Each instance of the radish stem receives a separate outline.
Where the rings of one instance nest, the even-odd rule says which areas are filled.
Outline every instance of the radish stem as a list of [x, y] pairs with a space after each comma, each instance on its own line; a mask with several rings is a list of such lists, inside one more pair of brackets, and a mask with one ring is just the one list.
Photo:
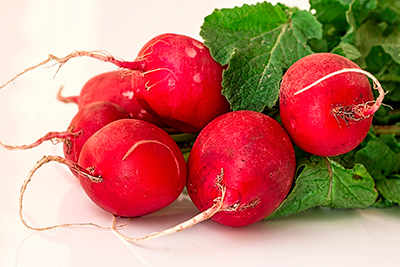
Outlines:
[[63, 86], [61, 86], [57, 94], [57, 100], [58, 100], [65, 103], [73, 103], [77, 104], [78, 102], [78, 97], [80, 96], [72, 96], [66, 97], [62, 96], [62, 94]]
[[50, 132], [48, 133], [44, 136], [33, 143], [32, 144], [24, 145], [9, 145], [4, 143], [0, 141], [0, 145], [9, 150], [25, 150], [33, 148], [48, 140], [52, 141], [54, 143], [62, 142], [63, 140], [67, 140], [75, 137], [81, 133], [80, 131], [75, 133], [69, 132]]
[[0, 86], [0, 90], [7, 85], [14, 81], [19, 77], [28, 72], [46, 64], [54, 61], [59, 64], [58, 70], [56, 72], [57, 75], [59, 69], [68, 61], [73, 58], [80, 57], [89, 57], [97, 59], [101, 61], [108, 62], [113, 64], [123, 69], [145, 71], [146, 65], [145, 61], [125, 61], [114, 57], [108, 53], [104, 51], [75, 51], [62, 58], [49, 54], [47, 58], [41, 62], [37, 64], [27, 68], [23, 71], [19, 73], [13, 78], [4, 84]]

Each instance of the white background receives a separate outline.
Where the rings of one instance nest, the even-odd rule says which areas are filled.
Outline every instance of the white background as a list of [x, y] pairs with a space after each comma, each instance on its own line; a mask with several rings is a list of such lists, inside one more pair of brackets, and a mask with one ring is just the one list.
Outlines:
[[[134, 245], [121, 240], [110, 231], [87, 227], [65, 228], [39, 232], [25, 228], [20, 221], [18, 214], [18, 200], [20, 188], [30, 169], [44, 155], [62, 155], [61, 146], [48, 143], [28, 151], [10, 151], [0, 148], [0, 266], [205, 266], [398, 266], [398, 255], [400, 247], [400, 208], [356, 210], [341, 210], [317, 209], [276, 221], [260, 222], [248, 227], [236, 229], [219, 225], [211, 221], [204, 222], [190, 229], [174, 235]], [[113, 1], [49, 0], [0, 0], [0, 85], [22, 70], [45, 59], [49, 53], [63, 56], [75, 50], [105, 50], [118, 57], [132, 61], [142, 45], [156, 35], [167, 32], [182, 33], [200, 40], [199, 31], [205, 17], [216, 8], [231, 7], [257, 1], [209, 0], [194, 1], [182, 0]], [[77, 95], [86, 80], [95, 75], [116, 68], [110, 64], [86, 58], [70, 60], [53, 79], [56, 68], [40, 68], [27, 74], [0, 91], [0, 140], [16, 144], [30, 143], [49, 131], [64, 131], [78, 108], [74, 105], [61, 103], [56, 100], [56, 93], [60, 86], [65, 86], [64, 95]], [[66, 167], [54, 162], [42, 167], [32, 179], [24, 199], [24, 216], [31, 225], [42, 227], [62, 223], [91, 222], [106, 226], [111, 224], [111, 216], [98, 208], [87, 198], [79, 184]], [[172, 226], [197, 214], [197, 209], [186, 199], [182, 199], [162, 211], [134, 220], [123, 230], [126, 234], [137, 237]], [[281, 2], [308, 9], [307, 0]]]

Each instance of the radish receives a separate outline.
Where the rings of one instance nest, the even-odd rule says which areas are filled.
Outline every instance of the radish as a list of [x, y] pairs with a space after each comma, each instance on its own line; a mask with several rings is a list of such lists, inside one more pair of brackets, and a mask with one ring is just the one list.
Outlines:
[[[373, 115], [380, 107], [385, 93], [376, 78], [367, 72], [362, 70], [353, 62], [339, 55], [330, 53], [315, 53], [302, 58], [292, 65], [283, 76], [280, 88], [280, 113], [282, 124], [294, 143], [307, 152], [321, 156], [334, 156], [343, 154], [352, 150], [364, 140], [372, 124]], [[373, 81], [380, 94], [375, 102], [369, 81], [366, 76], [370, 77]]]
[[30, 226], [23, 217], [23, 200], [27, 187], [36, 171], [45, 164], [53, 161], [66, 165], [72, 170], [78, 173], [78, 177], [84, 190], [94, 203], [115, 216], [128, 217], [135, 217], [144, 215], [154, 212], [167, 206], [177, 199], [182, 192], [186, 183], [187, 171], [185, 159], [174, 140], [162, 129], [148, 122], [132, 118], [117, 120], [106, 125], [91, 136], [83, 147], [77, 163], [59, 156], [45, 156], [33, 167], [21, 188], [19, 206], [19, 213], [21, 221], [26, 227], [36, 230], [47, 230], [59, 227], [87, 225], [104, 228], [96, 224], [90, 223], [77, 223], [63, 224], [40, 228]]
[[65, 157], [73, 162], [78, 162], [80, 153], [87, 140], [96, 132], [111, 122], [121, 119], [126, 119], [130, 117], [126, 110], [119, 106], [110, 102], [102, 101], [98, 102], [94, 102], [86, 105], [80, 110], [77, 113], [72, 119], [67, 130], [68, 132], [81, 133], [73, 139], [65, 139], [63, 148]]
[[61, 96], [61, 89], [58, 95], [58, 99], [64, 102], [68, 103], [72, 102], [78, 104], [79, 109], [81, 109], [89, 103], [101, 101], [108, 101], [116, 104], [124, 108], [129, 113], [132, 118], [141, 119], [152, 123], [158, 126], [165, 126], [165, 125], [141, 107], [135, 97], [131, 84], [132, 78], [130, 74], [125, 74], [120, 71], [109, 71], [111, 72], [102, 73], [93, 77], [87, 81], [81, 90], [79, 96], [73, 96], [65, 97]]
[[[61, 141], [64, 143], [63, 147], [65, 158], [77, 164], [79, 158], [80, 152], [84, 144], [90, 136], [106, 125], [116, 120], [130, 118], [129, 114], [121, 107], [109, 102], [101, 101], [91, 103], [85, 106], [75, 114], [68, 127], [67, 131], [63, 132], [50, 132], [30, 145], [14, 146], [1, 143], [0, 144], [6, 148], [11, 149], [29, 149], [38, 146], [43, 142], [49, 140], [54, 142]], [[77, 174], [74, 170], [73, 172], [77, 177]]]
[[156, 36], [144, 45], [140, 51], [135, 61], [130, 62], [117, 59], [107, 53], [101, 52], [76, 51], [62, 58], [50, 54], [47, 59], [33, 66], [28, 68], [0, 87], [1, 88], [10, 83], [26, 72], [53, 61], [59, 62], [59, 68], [69, 60], [76, 57], [90, 57], [107, 62], [112, 63], [121, 68], [132, 72], [132, 86], [135, 96], [142, 107], [165, 123], [177, 130], [190, 133], [197, 133], [209, 122], [216, 117], [230, 110], [230, 106], [222, 92], [222, 73], [225, 67], [216, 62], [212, 57], [208, 48], [198, 41], [190, 37], [183, 35], [169, 33]]
[[226, 187], [226, 195], [221, 208], [211, 219], [223, 225], [238, 227], [252, 224], [263, 219], [275, 210], [284, 199], [289, 191], [293, 181], [296, 163], [293, 146], [288, 136], [282, 127], [273, 119], [261, 113], [250, 111], [237, 111], [228, 113], [219, 117], [206, 126], [195, 141], [188, 160], [188, 180], [187, 187], [189, 195], [195, 205], [202, 211], [211, 207], [217, 198], [221, 196], [221, 187]]
[[[139, 52], [136, 62], [143, 63], [142, 69], [132, 73], [132, 86], [135, 91], [135, 95], [141, 105], [151, 113], [162, 118], [162, 121], [176, 129], [186, 132], [197, 133], [209, 122], [217, 116], [229, 111], [230, 107], [225, 97], [221, 94], [222, 86], [222, 72], [224, 68], [212, 58], [208, 49], [200, 42], [187, 36], [174, 34], [162, 34], [149, 41]], [[138, 76], [145, 77], [145, 79], [135, 78]]]
[[154, 212], [172, 203], [182, 192], [186, 182], [187, 173], [185, 160], [179, 148], [172, 138], [163, 130], [147, 122], [134, 119], [121, 119], [107, 125], [95, 133], [88, 139], [83, 147], [79, 158], [78, 165], [93, 177], [98, 177], [102, 182], [93, 182], [83, 173], [78, 174], [81, 184], [86, 193], [98, 206], [115, 215], [125, 217], [136, 217]]
[[[187, 187], [188, 193], [195, 206], [203, 212], [193, 218], [176, 226], [161, 232], [154, 233], [142, 238], [130, 238], [113, 228], [114, 232], [126, 240], [132, 242], [147, 240], [181, 231], [209, 218], [223, 225], [234, 227], [242, 227], [258, 222], [273, 212], [285, 198], [292, 186], [296, 166], [294, 148], [287, 134], [279, 123], [268, 116], [254, 111], [234, 111], [222, 115], [211, 121], [199, 134], [188, 157], [188, 176]], [[114, 226], [117, 218], [113, 218]]]

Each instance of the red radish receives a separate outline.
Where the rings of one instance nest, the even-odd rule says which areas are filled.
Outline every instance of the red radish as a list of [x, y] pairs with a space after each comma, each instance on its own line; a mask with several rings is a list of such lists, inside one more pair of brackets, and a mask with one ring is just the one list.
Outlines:
[[204, 220], [211, 219], [226, 226], [241, 227], [256, 223], [271, 214], [284, 200], [292, 185], [296, 166], [294, 148], [287, 134], [279, 123], [268, 116], [254, 111], [235, 111], [221, 115], [205, 126], [196, 139], [188, 159], [188, 180], [186, 185], [190, 197], [193, 202], [202, 212], [193, 218], [167, 230], [151, 234], [141, 238], [131, 238], [118, 231], [115, 227], [116, 218], [113, 219], [114, 232], [129, 242], [136, 242], [155, 238], [187, 229]]
[[[225, 97], [221, 94], [222, 86], [222, 72], [224, 68], [212, 58], [208, 49], [200, 42], [187, 36], [174, 34], [162, 34], [149, 41], [140, 51], [137, 58], [137, 62], [143, 62], [144, 66], [140, 71], [133, 72], [132, 86], [135, 91], [135, 95], [141, 105], [151, 113], [162, 118], [162, 121], [176, 129], [186, 132], [197, 133], [209, 122], [217, 116], [229, 111], [230, 107]], [[139, 76], [146, 79], [135, 78]]]
[[[133, 94], [132, 89], [141, 106], [156, 116], [162, 121], [175, 128], [185, 132], [199, 132], [210, 120], [223, 113], [229, 111], [229, 105], [224, 96], [221, 95], [221, 84], [223, 67], [213, 60], [207, 48], [200, 42], [187, 36], [172, 34], [162, 34], [152, 39], [143, 46], [137, 57], [136, 63], [142, 63], [132, 74], [132, 87], [129, 92]], [[85, 97], [84, 95], [77, 100], [82, 101]]]
[[87, 194], [98, 206], [115, 215], [125, 217], [136, 217], [154, 212], [172, 203], [182, 192], [186, 182], [187, 173], [185, 160], [178, 146], [166, 132], [150, 123], [134, 119], [121, 119], [107, 125], [95, 133], [88, 139], [83, 147], [79, 158], [78, 165], [92, 176], [100, 178], [102, 182], [94, 182], [86, 177], [87, 175], [80, 173], [79, 178], [82, 186]]
[[81, 133], [73, 139], [64, 140], [64, 152], [65, 158], [77, 163], [83, 146], [90, 137], [96, 132], [108, 124], [117, 120], [130, 118], [130, 117], [126, 110], [120, 106], [107, 101], [100, 101], [87, 104], [81, 109], [77, 113], [72, 119], [70, 123], [67, 131], [74, 133]]
[[132, 78], [130, 74], [123, 73], [122, 71], [109, 71], [111, 72], [102, 73], [93, 77], [87, 81], [81, 90], [79, 96], [62, 97], [60, 93], [57, 98], [64, 102], [73, 102], [78, 104], [79, 109], [81, 109], [89, 103], [101, 101], [108, 101], [116, 104], [124, 108], [129, 113], [132, 118], [145, 120], [159, 126], [165, 126], [165, 125], [141, 107], [134, 95], [134, 92], [131, 86], [131, 82]]
[[[86, 142], [82, 149], [78, 163], [59, 156], [45, 156], [35, 164], [21, 188], [19, 203], [19, 213], [21, 221], [27, 228], [40, 231], [63, 227], [85, 225], [106, 228], [92, 223], [76, 223], [60, 224], [42, 228], [30, 226], [25, 220], [22, 212], [23, 206], [23, 200], [27, 187], [36, 171], [45, 164], [53, 161], [66, 165], [77, 174], [83, 188], [89, 197], [100, 207], [116, 216], [127, 217], [135, 217], [149, 214], [165, 207], [177, 199], [182, 192], [186, 182], [187, 174], [186, 162], [179, 148], [170, 135], [158, 127], [146, 121], [131, 118], [117, 120], [108, 124], [93, 134]], [[115, 222], [112, 229], [116, 230]]]
[[[10, 83], [26, 72], [55, 60], [61, 66], [74, 57], [90, 57], [114, 64], [123, 69], [132, 71], [132, 84], [135, 95], [142, 107], [176, 130], [192, 133], [197, 133], [209, 122], [216, 117], [230, 110], [230, 106], [225, 97], [221, 94], [222, 86], [222, 73], [225, 68], [213, 59], [207, 47], [200, 42], [190, 37], [183, 35], [167, 33], [157, 36], [144, 45], [135, 61], [130, 62], [117, 59], [110, 55], [102, 52], [76, 51], [62, 58], [51, 55], [45, 60], [34, 66], [28, 68], [0, 87], [1, 88]], [[140, 80], [137, 76], [143, 77]]]
[[[9, 149], [29, 149], [35, 147], [48, 140], [55, 141], [64, 141], [64, 146], [63, 146], [65, 158], [77, 164], [82, 147], [89, 137], [106, 125], [116, 120], [130, 118], [129, 114], [121, 107], [115, 104], [108, 102], [103, 101], [99, 102], [94, 102], [87, 105], [77, 112], [75, 116], [72, 119], [66, 132], [50, 132], [30, 145], [16, 146], [6, 145], [0, 142], [0, 144]], [[73, 172], [77, 177], [77, 174], [74, 170]]]
[[235, 111], [221, 116], [209, 123], [198, 136], [194, 144], [188, 159], [188, 178], [187, 187], [189, 195], [195, 205], [202, 211], [208, 209], [221, 194], [220, 186], [226, 187], [226, 195], [221, 210], [211, 217], [212, 220], [224, 225], [237, 227], [249, 225], [263, 219], [275, 210], [285, 198], [292, 185], [296, 165], [294, 151], [291, 141], [280, 124], [271, 118], [261, 113], [250, 111]]
[[[363, 141], [371, 126], [373, 113], [380, 107], [385, 93], [376, 78], [361, 69], [353, 62], [339, 55], [328, 53], [316, 53], [302, 58], [293, 64], [285, 73], [282, 80], [280, 90], [280, 114], [283, 126], [295, 144], [309, 153], [321, 156], [335, 156], [351, 151]], [[380, 94], [379, 98], [375, 102], [369, 81], [366, 75], [372, 79]]]

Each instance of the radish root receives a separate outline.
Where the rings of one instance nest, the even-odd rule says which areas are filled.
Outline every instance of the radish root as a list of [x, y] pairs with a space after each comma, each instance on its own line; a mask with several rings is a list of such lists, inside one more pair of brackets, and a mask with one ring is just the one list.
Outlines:
[[[40, 160], [39, 160], [31, 170], [27, 178], [24, 182], [22, 186], [20, 191], [19, 204], [19, 216], [21, 221], [27, 228], [38, 231], [48, 230], [61, 227], [80, 226], [92, 226], [103, 229], [110, 229], [110, 227], [105, 227], [92, 223], [72, 223], [62, 224], [45, 227], [34, 227], [29, 225], [26, 221], [23, 216], [23, 198], [26, 191], [28, 185], [31, 181], [34, 174], [41, 166], [52, 161], [55, 161], [61, 164], [64, 164], [76, 171], [83, 174], [94, 182], [100, 182], [102, 181], [101, 177], [94, 177], [86, 173], [84, 169], [80, 167], [76, 164], [64, 158], [57, 156], [45, 156]], [[115, 228], [115, 226], [112, 227]]]
[[55, 64], [59, 65], [57, 70], [54, 76], [58, 73], [59, 69], [68, 61], [73, 58], [80, 57], [89, 57], [97, 59], [101, 61], [112, 63], [120, 68], [134, 70], [145, 71], [146, 65], [145, 61], [126, 61], [116, 58], [107, 52], [103, 51], [74, 51], [66, 56], [61, 58], [51, 54], [49, 54], [47, 58], [41, 62], [37, 64], [27, 68], [23, 71], [19, 73], [13, 78], [4, 84], [0, 86], [0, 89], [4, 88], [4, 87], [13, 82], [18, 78], [24, 74], [41, 66], [43, 66], [51, 62], [55, 61]]
[[75, 133], [69, 132], [50, 132], [48, 133], [44, 136], [33, 143], [32, 144], [20, 145], [12, 145], [6, 144], [0, 141], [0, 145], [9, 150], [25, 150], [30, 149], [36, 147], [45, 141], [51, 140], [50, 141], [54, 144], [56, 144], [65, 140], [68, 140], [75, 137], [81, 133], [81, 131]]
[[347, 122], [350, 121], [358, 121], [367, 118], [375, 113], [379, 109], [382, 104], [383, 99], [387, 92], [384, 91], [379, 81], [370, 73], [364, 70], [355, 68], [349, 68], [333, 72], [319, 79], [313, 83], [309, 85], [294, 93], [295, 96], [302, 93], [317, 85], [323, 81], [332, 77], [339, 74], [350, 72], [360, 73], [365, 75], [373, 81], [373, 88], [378, 90], [379, 94], [378, 98], [374, 101], [370, 101], [364, 104], [354, 105], [346, 107], [338, 106], [332, 108], [332, 113], [336, 118], [340, 117]]
[[216, 177], [216, 187], [218, 187], [221, 193], [221, 196], [214, 199], [213, 203], [214, 203], [211, 207], [190, 219], [186, 221], [168, 229], [158, 232], [152, 233], [144, 237], [136, 238], [132, 238], [125, 235], [116, 229], [116, 223], [117, 219], [115, 215], [113, 217], [111, 230], [117, 235], [124, 240], [133, 243], [154, 239], [162, 236], [169, 235], [188, 229], [199, 223], [204, 221], [210, 218], [220, 211], [222, 211], [226, 193], [226, 186], [222, 185], [222, 180], [224, 173], [224, 169], [221, 169], [221, 173]]
[[64, 103], [73, 103], [78, 104], [78, 96], [72, 96], [66, 97], [62, 96], [62, 91], [64, 87], [62, 86], [61, 86], [57, 94], [57, 100], [58, 100]]
[[167, 71], [170, 73], [162, 79], [151, 85], [149, 85], [150, 80], [145, 85], [145, 87], [148, 92], [151, 92], [152, 88], [157, 85], [163, 82], [169, 78], [171, 74], [176, 78], [175, 72], [174, 74], [170, 69], [164, 68], [157, 68], [159, 69], [155, 69], [144, 72], [142, 72], [143, 77], [144, 76], [150, 73], [160, 71]]

